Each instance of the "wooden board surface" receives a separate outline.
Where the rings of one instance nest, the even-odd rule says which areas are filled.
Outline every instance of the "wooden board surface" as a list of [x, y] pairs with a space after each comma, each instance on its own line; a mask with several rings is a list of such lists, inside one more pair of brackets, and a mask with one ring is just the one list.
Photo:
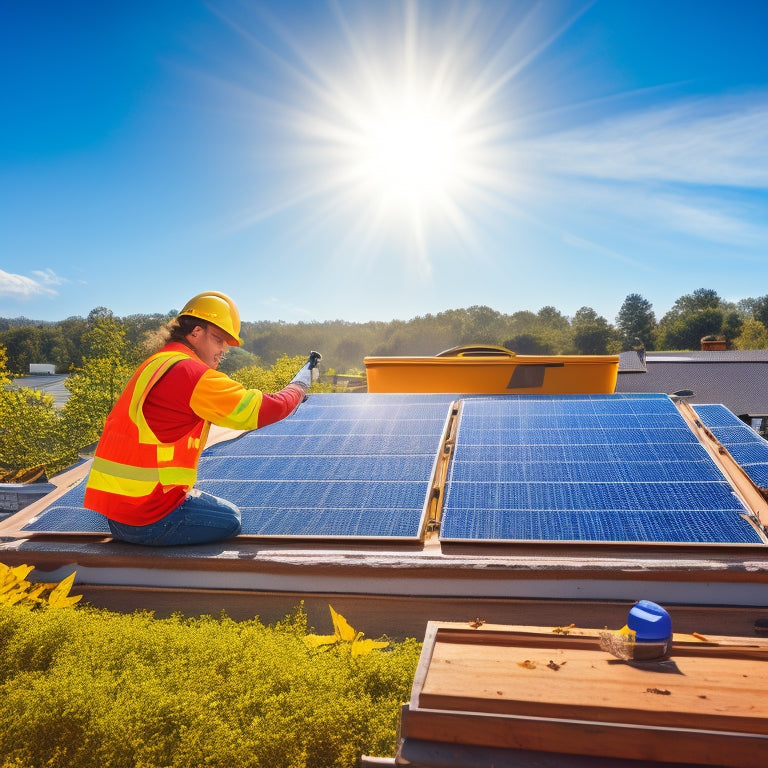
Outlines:
[[481, 628], [477, 631], [430, 623], [414, 684], [410, 706], [402, 718], [405, 737], [479, 745], [685, 762], [690, 760], [722, 765], [768, 765], [768, 646], [750, 638], [720, 638], [721, 642], [697, 642], [695, 637], [678, 642], [669, 661], [625, 662], [600, 649], [596, 630], [571, 630], [566, 636], [541, 628]]
[[763, 733], [768, 735], [768, 663], [749, 659], [722, 658], [718, 656], [682, 656], [659, 662], [629, 663], [619, 660], [598, 648], [587, 649], [569, 648], [554, 640], [542, 649], [523, 644], [513, 646], [473, 643], [440, 642], [439, 632], [430, 665], [418, 698], [419, 707], [458, 711], [470, 711], [550, 717], [573, 717], [598, 721]]

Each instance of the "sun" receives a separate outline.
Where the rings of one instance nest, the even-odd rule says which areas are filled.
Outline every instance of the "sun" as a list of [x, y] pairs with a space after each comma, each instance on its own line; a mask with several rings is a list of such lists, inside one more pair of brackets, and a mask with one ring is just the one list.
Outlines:
[[360, 254], [397, 253], [428, 274], [435, 243], [477, 250], [477, 234], [483, 232], [482, 218], [495, 209], [509, 212], [525, 187], [514, 143], [526, 105], [511, 98], [509, 87], [549, 43], [523, 33], [541, 11], [536, 3], [519, 18], [510, 19], [508, 5], [490, 6], [467, 2], [428, 4], [405, 0], [385, 6], [392, 12], [383, 19], [361, 3], [353, 19], [343, 3], [330, 2], [336, 28], [308, 36], [277, 25], [273, 31], [280, 44], [269, 50], [269, 65], [275, 76], [268, 100], [260, 95], [259, 121], [267, 114], [280, 133], [270, 137], [275, 159], [289, 169], [290, 187], [275, 191], [269, 209], [250, 219], [301, 207], [302, 234], [309, 238], [321, 229], [340, 233], [339, 250], [345, 242]]
[[461, 166], [460, 138], [454, 133], [449, 117], [438, 110], [404, 104], [393, 105], [365, 121], [360, 138], [360, 155], [358, 159], [361, 170], [374, 190], [390, 201], [403, 200], [412, 205], [427, 202], [434, 196], [450, 194], [452, 183], [457, 179]]
[[414, 54], [410, 59], [403, 54], [377, 57], [370, 53], [360, 66], [337, 67], [291, 125], [301, 155], [316, 172], [305, 176], [305, 189], [309, 195], [323, 198], [323, 211], [328, 219], [346, 218], [349, 233], [372, 248], [378, 243], [393, 243], [413, 256], [411, 263], [429, 271], [428, 249], [436, 233], [468, 239], [468, 213], [477, 190], [496, 184], [495, 170], [489, 170], [485, 160], [492, 155], [488, 141], [483, 141], [483, 121], [489, 120], [482, 93], [472, 96], [460, 90], [461, 76], [438, 57]]

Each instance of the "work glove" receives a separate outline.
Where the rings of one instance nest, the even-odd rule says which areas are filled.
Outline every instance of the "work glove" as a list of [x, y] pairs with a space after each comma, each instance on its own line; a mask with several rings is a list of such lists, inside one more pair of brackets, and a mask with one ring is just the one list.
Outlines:
[[312, 351], [306, 364], [299, 370], [290, 383], [302, 385], [306, 391], [312, 384], [319, 379], [319, 373], [318, 362], [323, 358], [319, 352]]

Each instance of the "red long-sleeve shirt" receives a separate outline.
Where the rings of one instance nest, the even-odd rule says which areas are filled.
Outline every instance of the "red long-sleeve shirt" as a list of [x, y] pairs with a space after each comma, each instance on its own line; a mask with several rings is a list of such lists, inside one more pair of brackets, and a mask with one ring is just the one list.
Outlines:
[[247, 389], [223, 373], [210, 368], [200, 360], [184, 345], [172, 343], [166, 349], [177, 348], [193, 356], [177, 363], [152, 387], [144, 403], [143, 412], [148, 424], [158, 438], [164, 442], [173, 442], [188, 432], [195, 423], [203, 419], [219, 426], [240, 430], [250, 430], [276, 422], [290, 415], [302, 400], [305, 391], [298, 385], [289, 385], [275, 395]]

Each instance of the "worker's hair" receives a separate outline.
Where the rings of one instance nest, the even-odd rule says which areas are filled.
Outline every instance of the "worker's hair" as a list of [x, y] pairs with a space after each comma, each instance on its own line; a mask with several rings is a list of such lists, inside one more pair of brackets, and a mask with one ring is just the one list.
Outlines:
[[151, 355], [158, 351], [171, 341], [182, 342], [180, 343], [187, 344], [186, 336], [197, 326], [205, 328], [210, 324], [207, 321], [186, 315], [175, 318], [165, 325], [152, 332], [146, 333], [142, 345], [146, 354]]
[[186, 338], [197, 326], [201, 327], [205, 330], [209, 325], [207, 321], [187, 315], [181, 315], [176, 318], [167, 326], [169, 331], [169, 341], [173, 341], [177, 342], [186, 343]]

